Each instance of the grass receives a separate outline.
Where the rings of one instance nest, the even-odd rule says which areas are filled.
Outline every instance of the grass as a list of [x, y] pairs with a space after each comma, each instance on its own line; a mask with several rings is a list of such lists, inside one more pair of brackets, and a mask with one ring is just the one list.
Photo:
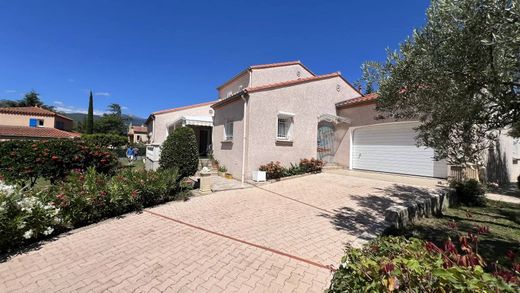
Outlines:
[[130, 163], [126, 157], [122, 158], [119, 158], [118, 161], [119, 161], [119, 165], [123, 168], [132, 168], [135, 170], [144, 170], [145, 168], [144, 163], [142, 159], [139, 159]]
[[[481, 235], [479, 245], [479, 254], [489, 263], [493, 262], [497, 260], [503, 264], [507, 263], [505, 254], [509, 249], [520, 255], [520, 204], [514, 204], [494, 201], [490, 201], [487, 207], [464, 207], [450, 208], [445, 211], [444, 216], [440, 218], [427, 218], [419, 220], [413, 225], [401, 231], [389, 231], [388, 233], [394, 235], [403, 235], [407, 237], [414, 237], [434, 242], [438, 245], [443, 245], [444, 241], [449, 237], [453, 240], [458, 242], [458, 232], [467, 236], [467, 232], [474, 231], [476, 226], [488, 226], [490, 229], [490, 234]], [[457, 223], [459, 232], [453, 230], [448, 227], [448, 223], [452, 221]]]

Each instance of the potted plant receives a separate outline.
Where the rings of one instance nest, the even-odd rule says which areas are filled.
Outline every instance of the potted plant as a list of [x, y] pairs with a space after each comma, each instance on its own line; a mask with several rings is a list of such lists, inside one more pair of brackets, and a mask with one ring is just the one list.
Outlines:
[[233, 179], [233, 177], [231, 173], [226, 172], [225, 174], [225, 178], [228, 179]]
[[266, 180], [266, 171], [256, 170], [258, 171], [252, 171], [252, 180], [258, 182], [265, 182]]
[[222, 165], [223, 166], [219, 166], [218, 169], [218, 175], [222, 177], [224, 177], [227, 171], [227, 168], [226, 167]]

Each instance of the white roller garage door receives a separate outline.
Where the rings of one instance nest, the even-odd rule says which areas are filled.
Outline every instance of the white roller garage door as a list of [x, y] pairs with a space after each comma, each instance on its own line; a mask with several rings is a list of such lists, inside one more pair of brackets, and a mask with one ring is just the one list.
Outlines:
[[352, 144], [352, 168], [357, 169], [406, 174], [443, 178], [447, 177], [447, 167], [445, 161], [433, 161], [434, 152], [432, 148], [416, 147], [415, 139], [416, 134], [413, 128], [417, 126], [417, 123], [392, 123], [358, 128], [353, 131]]

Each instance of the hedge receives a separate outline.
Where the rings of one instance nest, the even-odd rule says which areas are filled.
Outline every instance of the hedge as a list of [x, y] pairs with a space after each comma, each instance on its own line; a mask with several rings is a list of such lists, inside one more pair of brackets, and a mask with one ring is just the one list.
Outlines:
[[173, 168], [178, 169], [181, 178], [194, 175], [197, 170], [199, 161], [198, 154], [198, 150], [195, 133], [193, 129], [189, 127], [182, 127], [176, 129], [173, 133], [169, 135], [161, 147], [160, 168], [166, 169]]

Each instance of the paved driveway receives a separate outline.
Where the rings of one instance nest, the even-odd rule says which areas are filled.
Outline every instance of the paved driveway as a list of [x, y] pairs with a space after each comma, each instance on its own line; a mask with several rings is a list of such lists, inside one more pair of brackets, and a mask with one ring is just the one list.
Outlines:
[[186, 202], [174, 202], [149, 209], [139, 214], [131, 214], [119, 219], [113, 219], [75, 231], [44, 244], [38, 249], [14, 256], [0, 264], [0, 292], [21, 291], [64, 291], [159, 292], [166, 291], [177, 292], [232, 291], [249, 292], [281, 291], [286, 292], [321, 292], [327, 287], [331, 277], [330, 265], [337, 266], [347, 243], [360, 244], [363, 237], [381, 228], [383, 210], [394, 202], [399, 202], [411, 193], [422, 194], [426, 189], [407, 186], [399, 186], [391, 182], [329, 173], [307, 176], [253, 188], [221, 192], [193, 198]]

